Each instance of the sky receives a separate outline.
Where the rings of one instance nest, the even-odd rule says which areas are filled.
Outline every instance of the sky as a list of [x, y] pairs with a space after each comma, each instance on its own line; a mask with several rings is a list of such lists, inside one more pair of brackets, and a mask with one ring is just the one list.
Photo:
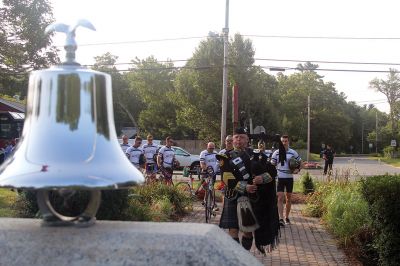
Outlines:
[[[261, 0], [229, 0], [229, 36], [239, 33], [252, 41], [255, 51], [256, 65], [264, 66], [267, 73], [277, 75], [268, 67], [282, 67], [293, 68], [304, 61], [310, 61], [319, 65], [319, 69], [330, 69], [335, 71], [316, 71], [324, 77], [324, 82], [333, 82], [338, 92], [343, 92], [349, 101], [354, 101], [360, 105], [374, 103], [379, 110], [388, 112], [389, 108], [384, 95], [369, 88], [369, 83], [373, 78], [386, 79], [388, 74], [375, 72], [359, 72], [359, 70], [370, 71], [387, 71], [391, 68], [400, 69], [400, 17], [398, 13], [400, 4], [395, 0], [302, 0], [281, 0], [277, 1]], [[94, 64], [94, 57], [108, 52], [119, 57], [117, 63], [128, 63], [136, 57], [144, 59], [152, 55], [159, 61], [169, 60], [185, 60], [191, 57], [201, 40], [205, 40], [209, 32], [221, 32], [225, 25], [226, 0], [63, 0], [51, 0], [55, 21], [69, 24], [83, 18], [89, 20], [96, 28], [96, 32], [80, 27], [76, 32], [78, 47], [76, 58], [80, 64]], [[65, 37], [58, 32], [53, 39], [55, 45], [63, 45]], [[294, 74], [296, 70], [285, 70], [284, 75]], [[127, 69], [129, 65], [119, 65], [119, 69]], [[180, 66], [182, 62], [174, 64]]]

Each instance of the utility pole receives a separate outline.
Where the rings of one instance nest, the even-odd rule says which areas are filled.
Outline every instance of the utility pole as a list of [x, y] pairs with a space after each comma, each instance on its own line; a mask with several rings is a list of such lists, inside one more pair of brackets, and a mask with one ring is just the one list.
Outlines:
[[375, 152], [377, 155], [378, 151], [377, 145], [378, 141], [378, 114], [376, 110], [376, 131], [375, 129], [376, 133], [376, 139]]
[[307, 162], [309, 162], [310, 152], [310, 95], [308, 95], [308, 119], [307, 136]]
[[224, 40], [224, 52], [223, 73], [223, 81], [222, 102], [221, 124], [221, 133], [220, 144], [221, 150], [223, 147], [226, 134], [226, 130], [227, 110], [227, 98], [228, 76], [228, 58], [229, 26], [229, 0], [226, 0], [225, 27], [223, 28]]
[[364, 154], [363, 149], [364, 151], [364, 143], [363, 145], [364, 141], [363, 136], [364, 129], [364, 125], [362, 121], [362, 143], [361, 150], [362, 148], [361, 154]]

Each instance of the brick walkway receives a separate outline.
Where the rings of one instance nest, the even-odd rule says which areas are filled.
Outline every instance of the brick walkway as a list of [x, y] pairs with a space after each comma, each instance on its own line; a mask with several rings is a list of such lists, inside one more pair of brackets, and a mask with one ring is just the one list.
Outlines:
[[[282, 228], [280, 242], [278, 248], [265, 256], [258, 252], [253, 244], [251, 251], [264, 265], [342, 265], [350, 265], [342, 250], [338, 249], [333, 239], [324, 229], [320, 224], [317, 218], [304, 217], [301, 213], [301, 209], [303, 205], [292, 205], [291, 218], [291, 224]], [[204, 209], [198, 201], [194, 205], [194, 211], [182, 219], [182, 222], [205, 223]], [[218, 225], [220, 217], [220, 211], [217, 216], [212, 218], [212, 223]], [[220, 210], [222, 209], [221, 203], [219, 203]]]

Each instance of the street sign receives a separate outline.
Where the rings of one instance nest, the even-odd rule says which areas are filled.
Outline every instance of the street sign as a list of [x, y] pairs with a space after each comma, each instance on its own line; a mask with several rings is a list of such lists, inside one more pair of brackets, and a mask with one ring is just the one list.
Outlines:
[[397, 145], [396, 140], [391, 140], [391, 145], [392, 147], [396, 147]]

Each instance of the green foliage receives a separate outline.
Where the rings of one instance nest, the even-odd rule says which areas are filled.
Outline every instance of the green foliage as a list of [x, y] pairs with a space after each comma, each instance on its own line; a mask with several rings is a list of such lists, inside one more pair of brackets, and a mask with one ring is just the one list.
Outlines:
[[386, 146], [383, 150], [384, 154], [384, 157], [390, 159], [388, 158], [393, 158], [393, 157], [395, 151], [395, 147], [391, 146]]
[[13, 202], [14, 203], [16, 196], [16, 192], [12, 191], [8, 189], [0, 189], [0, 217], [13, 217], [14, 215], [14, 211], [12, 207]]
[[336, 236], [345, 244], [353, 238], [359, 229], [370, 224], [367, 202], [362, 197], [360, 191], [360, 187], [358, 183], [352, 183], [346, 186], [338, 185], [334, 185], [327, 196], [324, 200], [324, 204], [326, 207], [326, 213], [324, 213], [323, 218]]
[[329, 184], [320, 184], [313, 193], [309, 194], [306, 201], [306, 206], [304, 210], [303, 209], [304, 214], [313, 217], [322, 217], [323, 215], [326, 211], [326, 207], [324, 204], [324, 198], [330, 193], [331, 187]]
[[[134, 188], [134, 192], [139, 200], [139, 201], [148, 205], [152, 206], [157, 209], [165, 210], [169, 209], [169, 216], [174, 215], [181, 215], [187, 212], [191, 207], [192, 200], [180, 191], [174, 187], [165, 185], [157, 182], [147, 185]], [[167, 200], [170, 203], [166, 203]]]
[[289, 76], [278, 75], [279, 99], [282, 120], [282, 132], [289, 134], [293, 138], [305, 141], [307, 138], [307, 115], [308, 96], [310, 96], [311, 114], [311, 126], [313, 133], [313, 141], [311, 144], [311, 150], [318, 153], [322, 143], [333, 142], [336, 149], [345, 149], [351, 137], [351, 119], [345, 111], [346, 103], [345, 96], [337, 92], [332, 82], [325, 83], [320, 75], [311, 70], [306, 70], [299, 73], [296, 73]]
[[379, 254], [379, 263], [382, 265], [397, 265], [400, 260], [400, 236], [399, 232], [400, 224], [400, 197], [400, 175], [384, 175], [382, 176], [373, 176], [362, 180], [361, 185], [362, 183], [361, 191], [369, 206], [369, 211], [372, 221], [373, 228], [375, 232], [374, 246]]
[[301, 176], [300, 180], [301, 186], [301, 190], [303, 194], [308, 194], [314, 192], [315, 188], [314, 182], [308, 171]]
[[400, 109], [396, 108], [399, 106], [396, 104], [400, 98], [400, 77], [396, 69], [390, 69], [389, 73], [386, 80], [376, 78], [370, 81], [370, 88], [382, 93], [386, 96], [388, 103], [390, 107], [390, 111], [389, 118], [390, 116], [391, 134], [394, 138], [398, 133], [398, 117]]
[[38, 216], [38, 210], [39, 212], [38, 206], [36, 202], [36, 193], [33, 191], [23, 191], [18, 194], [18, 195], [13, 206], [14, 211], [15, 209], [15, 214], [17, 217], [26, 218], [34, 218]]
[[356, 254], [361, 260], [371, 262], [376, 255], [371, 245], [373, 235], [370, 216], [368, 212], [368, 204], [362, 196], [359, 183], [339, 182], [331, 182], [318, 185], [316, 191], [308, 196], [306, 208], [302, 211], [307, 215], [317, 217], [321, 217], [334, 235], [338, 238], [340, 243], [346, 246], [356, 246], [359, 252]]
[[131, 90], [135, 92], [141, 100], [143, 107], [141, 111], [137, 113], [138, 117], [139, 125], [146, 133], [150, 133], [157, 138], [162, 139], [170, 135], [176, 138], [182, 138], [190, 129], [183, 127], [177, 123], [177, 112], [181, 107], [176, 103], [173, 97], [175, 91], [173, 84], [175, 78], [176, 72], [171, 62], [163, 63], [158, 62], [155, 58], [151, 56], [143, 60], [136, 59], [132, 61], [133, 67], [130, 72], [125, 75], [127, 81]]
[[3, 0], [0, 9], [0, 85], [0, 92], [13, 96], [17, 91], [25, 94], [27, 85], [27, 73], [33, 69], [38, 69], [58, 61], [55, 48], [48, 48], [51, 43], [50, 35], [45, 35], [44, 31], [45, 27], [53, 21], [52, 14], [52, 8], [47, 0], [27, 0], [23, 1], [15, 0]]

